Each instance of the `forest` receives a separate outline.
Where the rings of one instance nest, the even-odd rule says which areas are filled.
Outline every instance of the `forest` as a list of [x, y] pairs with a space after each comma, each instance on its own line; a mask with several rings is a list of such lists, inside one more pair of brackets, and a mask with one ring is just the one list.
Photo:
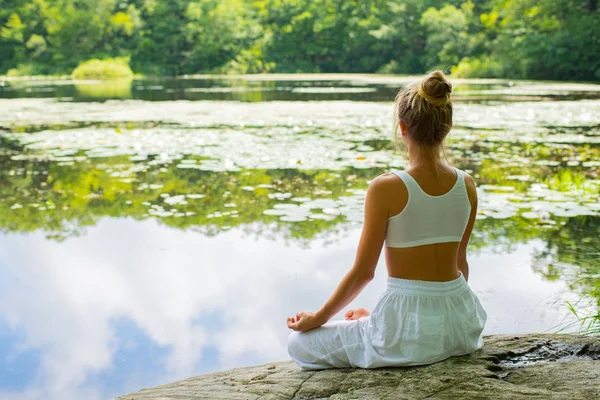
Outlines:
[[109, 60], [126, 65], [136, 74], [162, 76], [208, 73], [372, 73], [411, 74], [441, 68], [456, 77], [596, 81], [600, 79], [600, 17], [596, 0], [210, 0], [0, 0], [0, 74], [17, 76], [70, 74], [81, 63], [92, 59]]

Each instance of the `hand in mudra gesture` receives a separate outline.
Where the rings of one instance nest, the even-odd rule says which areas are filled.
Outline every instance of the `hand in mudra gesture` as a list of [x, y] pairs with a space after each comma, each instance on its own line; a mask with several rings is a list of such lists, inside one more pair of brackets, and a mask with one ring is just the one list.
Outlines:
[[287, 317], [287, 324], [289, 328], [296, 331], [305, 332], [313, 329], [322, 325], [327, 321], [323, 321], [315, 312], [300, 312], [296, 314], [296, 317]]
[[[311, 312], [298, 312], [295, 317], [288, 317], [287, 322], [288, 328], [297, 331], [306, 332], [323, 325], [326, 321], [319, 317], [317, 313]], [[351, 309], [345, 313], [345, 320], [356, 320], [363, 317], [369, 316], [371, 314], [365, 308]]]

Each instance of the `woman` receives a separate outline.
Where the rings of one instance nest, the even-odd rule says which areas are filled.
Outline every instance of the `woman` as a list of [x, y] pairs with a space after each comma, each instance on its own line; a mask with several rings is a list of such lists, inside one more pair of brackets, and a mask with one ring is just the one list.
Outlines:
[[[453, 356], [468, 354], [483, 346], [482, 334], [487, 315], [480, 302], [467, 283], [469, 273], [466, 252], [477, 211], [476, 185], [470, 175], [445, 163], [442, 159], [444, 141], [452, 126], [451, 84], [441, 71], [435, 71], [416, 84], [409, 85], [397, 94], [395, 104], [396, 128], [393, 136], [397, 145], [399, 126], [402, 142], [408, 147], [410, 166], [406, 171], [393, 170], [377, 177], [370, 183], [366, 194], [364, 224], [354, 264], [325, 304], [316, 312], [302, 312], [286, 320], [291, 330], [287, 348], [291, 357], [302, 368], [311, 370], [332, 368], [402, 366], [430, 364]], [[371, 315], [365, 308], [345, 312], [346, 321], [328, 321], [356, 297], [373, 277], [384, 242], [388, 274], [386, 291], [381, 295]]]

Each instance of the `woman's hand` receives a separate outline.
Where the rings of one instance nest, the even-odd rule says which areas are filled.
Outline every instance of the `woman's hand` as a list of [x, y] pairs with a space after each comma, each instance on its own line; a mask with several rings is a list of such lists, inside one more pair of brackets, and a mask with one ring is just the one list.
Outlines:
[[298, 312], [295, 317], [287, 317], [287, 324], [289, 328], [296, 331], [305, 332], [321, 326], [328, 321], [323, 321], [316, 313], [312, 312]]

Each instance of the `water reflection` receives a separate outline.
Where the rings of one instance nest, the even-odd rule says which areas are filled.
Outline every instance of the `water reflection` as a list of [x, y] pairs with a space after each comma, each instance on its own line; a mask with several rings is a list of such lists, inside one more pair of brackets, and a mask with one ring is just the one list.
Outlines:
[[[118, 84], [96, 81], [72, 81], [68, 79], [41, 79], [29, 80], [5, 78], [0, 81], [0, 98], [60, 98], [64, 100], [80, 102], [101, 101], [112, 99], [132, 99], [148, 101], [201, 100], [254, 102], [287, 101], [338, 101], [343, 100], [377, 102], [388, 102], [395, 94], [399, 86], [412, 82], [415, 78], [406, 76], [347, 75], [310, 75], [226, 76], [194, 76], [182, 78], [144, 78]], [[545, 83], [526, 81], [490, 80], [462, 80], [456, 79], [455, 99], [460, 101], [481, 102], [497, 101], [568, 100], [600, 99], [600, 91], [596, 85], [577, 83]]]
[[[79, 152], [61, 155], [48, 161], [34, 160], [41, 155], [34, 153], [29, 155], [23, 148], [11, 142], [0, 157], [0, 211], [0, 229], [17, 232], [43, 229], [51, 237], [58, 239], [79, 234], [85, 226], [93, 226], [98, 219], [104, 216], [120, 217], [131, 216], [137, 219], [157, 218], [167, 225], [213, 235], [232, 227], [259, 222], [277, 222], [273, 234], [287, 237], [312, 239], [320, 232], [327, 233], [350, 224], [359, 224], [363, 217], [362, 211], [364, 196], [369, 180], [387, 170], [383, 168], [346, 168], [341, 171], [281, 169], [266, 170], [254, 169], [235, 172], [198, 170], [205, 160], [190, 158], [175, 160], [150, 155], [133, 163], [129, 157], [104, 157], [91, 161]], [[479, 181], [479, 235], [488, 246], [504, 241], [539, 238], [559, 230], [564, 233], [569, 218], [589, 216], [592, 222], [600, 215], [598, 181], [587, 176], [595, 176], [595, 171], [572, 172], [566, 170], [542, 168], [529, 170], [527, 175], [511, 175], [513, 168], [490, 167], [485, 161], [479, 165], [475, 162], [458, 166], [470, 171]], [[536, 161], [531, 153], [528, 160]]]
[[128, 99], [132, 98], [132, 79], [126, 80], [117, 80], [99, 83], [100, 82], [79, 82], [75, 83], [76, 97], [77, 101], [95, 101], [113, 99]]
[[[3, 86], [0, 97], [37, 97], [0, 100], [0, 197], [0, 355], [0, 398], [104, 398], [203, 372], [285, 359], [286, 315], [320, 306], [352, 263], [362, 223], [364, 194], [371, 178], [407, 164], [405, 156], [394, 151], [391, 139], [391, 97], [404, 78], [355, 76], [339, 81], [258, 77], [232, 82], [207, 79], [136, 81], [113, 92], [89, 92], [86, 99], [70, 82], [25, 81]], [[478, 183], [479, 213], [470, 246], [471, 284], [490, 314], [485, 333], [511, 333], [556, 330], [573, 319], [564, 302], [568, 300], [585, 309], [599, 305], [598, 254], [600, 247], [600, 106], [598, 85], [482, 82], [457, 87], [456, 121], [448, 151], [451, 162], [472, 174]], [[385, 284], [384, 267], [380, 264], [375, 280], [353, 304], [372, 308]], [[506, 98], [560, 101], [498, 102]], [[87, 102], [112, 97], [166, 101], [114, 100]]]
[[[21, 382], [1, 390], [32, 398], [103, 398], [203, 372], [259, 363], [287, 359], [285, 318], [292, 310], [315, 309], [326, 299], [352, 263], [360, 231], [354, 229], [338, 236], [335, 243], [327, 245], [317, 240], [308, 249], [280, 238], [264, 239], [234, 228], [213, 238], [166, 227], [153, 220], [113, 219], [106, 218], [84, 236], [66, 240], [59, 245], [47, 240], [41, 232], [24, 235], [4, 235], [0, 241], [1, 281], [0, 312], [13, 335], [1, 341], [11, 349], [10, 357], [0, 365], [4, 374], [21, 375]], [[472, 273], [471, 284], [491, 316], [486, 333], [543, 331], [558, 325], [569, 312], [554, 301], [566, 293], [563, 281], [543, 281], [528, 266], [532, 252], [544, 244], [535, 242], [517, 246], [508, 254], [484, 253], [471, 257]], [[375, 279], [353, 304], [372, 308], [385, 284], [384, 266], [380, 262]]]
[[[153, 165], [131, 162], [127, 157], [105, 158], [98, 162], [77, 161], [64, 165], [55, 161], [13, 160], [12, 154], [26, 154], [23, 148], [6, 146], [2, 160], [0, 228], [5, 232], [0, 243], [3, 332], [9, 332], [0, 341], [10, 356], [1, 367], [8, 378], [1, 390], [15, 392], [18, 398], [31, 387], [30, 398], [103, 398], [198, 373], [284, 359], [287, 330], [282, 321], [291, 310], [317, 309], [352, 263], [359, 235], [362, 198], [367, 182], [378, 170], [351, 169], [340, 171], [257, 170], [234, 172], [205, 172], [178, 168], [179, 163]], [[576, 301], [581, 293], [594, 295], [594, 281], [585, 281], [597, 264], [583, 261], [585, 252], [597, 247], [600, 216], [556, 216], [537, 223], [522, 215], [509, 217], [483, 214], [477, 222], [471, 245], [471, 284], [490, 313], [486, 333], [512, 333], [552, 330], [571, 320], [564, 300]], [[353, 304], [372, 307], [384, 286], [385, 273], [381, 264], [376, 279]], [[312, 202], [318, 209], [313, 212], [330, 218], [311, 218], [295, 209]], [[508, 189], [482, 191], [482, 210], [486, 212], [486, 195], [491, 199]], [[549, 265], [570, 265], [564, 270], [539, 267], [542, 261]], [[481, 181], [495, 182], [497, 175], [483, 176]], [[289, 222], [288, 215], [300, 216], [303, 222]], [[565, 257], [579, 250], [582, 257]], [[516, 188], [526, 192], [528, 185]], [[282, 209], [283, 214], [268, 212]]]

